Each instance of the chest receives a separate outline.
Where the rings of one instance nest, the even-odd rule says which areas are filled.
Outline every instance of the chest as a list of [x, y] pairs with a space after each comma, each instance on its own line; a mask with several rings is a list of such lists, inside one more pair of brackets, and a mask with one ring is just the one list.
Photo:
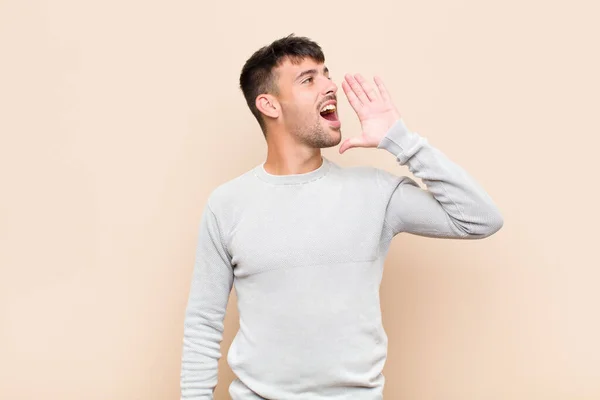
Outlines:
[[291, 268], [349, 262], [357, 262], [373, 260], [379, 256], [384, 211], [381, 205], [370, 195], [346, 188], [340, 187], [324, 196], [318, 195], [311, 191], [291, 190], [258, 202], [247, 208], [240, 217], [229, 238], [229, 246], [236, 276], [240, 277], [279, 268]]

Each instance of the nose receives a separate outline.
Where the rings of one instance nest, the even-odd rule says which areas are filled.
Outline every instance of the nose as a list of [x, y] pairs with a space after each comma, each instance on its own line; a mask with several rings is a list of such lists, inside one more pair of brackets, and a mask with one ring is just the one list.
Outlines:
[[332, 94], [336, 94], [337, 90], [338, 92], [338, 87], [333, 80], [327, 79], [324, 91], [325, 91], [325, 95]]

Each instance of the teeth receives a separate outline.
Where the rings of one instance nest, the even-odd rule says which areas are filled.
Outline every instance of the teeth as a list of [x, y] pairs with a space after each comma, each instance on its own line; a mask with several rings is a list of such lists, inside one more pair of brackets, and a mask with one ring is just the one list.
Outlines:
[[333, 104], [331, 104], [326, 106], [321, 109], [321, 112], [334, 111], [336, 110], [336, 106]]

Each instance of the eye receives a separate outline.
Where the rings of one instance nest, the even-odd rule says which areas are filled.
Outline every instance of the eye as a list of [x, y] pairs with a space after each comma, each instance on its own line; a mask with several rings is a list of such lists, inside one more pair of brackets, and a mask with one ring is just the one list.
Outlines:
[[310, 77], [308, 78], [301, 83], [306, 83], [306, 82], [314, 80], [313, 79], [313, 77]]

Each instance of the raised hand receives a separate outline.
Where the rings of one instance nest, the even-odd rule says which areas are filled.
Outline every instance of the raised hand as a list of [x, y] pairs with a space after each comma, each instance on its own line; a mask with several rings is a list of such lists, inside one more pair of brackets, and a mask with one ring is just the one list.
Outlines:
[[355, 111], [361, 123], [362, 132], [361, 136], [347, 139], [343, 142], [339, 149], [340, 155], [348, 149], [355, 147], [377, 147], [390, 128], [400, 117], [400, 115], [392, 101], [386, 89], [382, 80], [377, 76], [374, 77], [377, 89], [363, 78], [362, 74], [345, 74], [345, 80], [341, 82], [343, 90], [350, 104]]

